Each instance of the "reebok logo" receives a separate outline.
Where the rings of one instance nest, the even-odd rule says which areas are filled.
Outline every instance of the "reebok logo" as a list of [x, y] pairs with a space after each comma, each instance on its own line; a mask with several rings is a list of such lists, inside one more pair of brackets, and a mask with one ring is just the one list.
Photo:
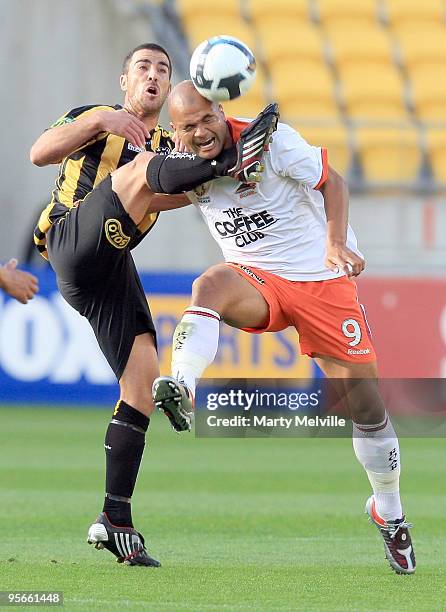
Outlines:
[[363, 355], [370, 354], [370, 348], [365, 348], [367, 349], [356, 349], [358, 350], [352, 349], [348, 349], [347, 354], [352, 355]]

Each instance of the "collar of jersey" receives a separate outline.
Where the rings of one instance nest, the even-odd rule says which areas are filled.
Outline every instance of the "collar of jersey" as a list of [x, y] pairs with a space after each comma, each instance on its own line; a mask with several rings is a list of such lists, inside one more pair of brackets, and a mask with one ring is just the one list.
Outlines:
[[226, 120], [231, 137], [234, 144], [239, 140], [241, 132], [243, 131], [248, 124], [248, 122], [232, 117], [228, 117]]

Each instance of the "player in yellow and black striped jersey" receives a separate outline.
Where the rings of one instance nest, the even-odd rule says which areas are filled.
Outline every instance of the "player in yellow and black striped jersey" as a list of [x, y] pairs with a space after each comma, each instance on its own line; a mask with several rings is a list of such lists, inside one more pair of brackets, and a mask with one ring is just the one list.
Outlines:
[[[153, 225], [160, 211], [187, 205], [191, 202], [183, 193], [219, 176], [231, 176], [242, 170], [244, 157], [234, 145], [214, 159], [201, 158], [188, 152], [176, 151], [166, 155], [173, 145], [169, 133], [158, 127], [159, 112], [170, 89], [171, 62], [165, 50], [150, 43], [136, 48], [126, 57], [120, 81], [125, 97], [123, 109], [107, 106], [90, 106], [72, 111], [43, 133], [32, 147], [30, 157], [35, 165], [62, 164], [51, 202], [40, 218], [37, 240], [43, 254], [47, 252], [50, 263], [56, 273], [59, 290], [66, 301], [89, 321], [102, 351], [119, 381], [120, 396], [105, 438], [106, 466], [106, 492], [103, 511], [89, 530], [88, 541], [109, 550], [122, 562], [132, 565], [158, 566], [158, 562], [148, 555], [142, 537], [132, 528], [131, 501], [142, 456], [145, 438], [154, 406], [152, 398], [152, 383], [159, 374], [155, 330], [147, 300], [130, 249], [140, 241]], [[222, 119], [215, 127], [219, 133], [228, 129]]]
[[[37, 247], [42, 256], [48, 259], [46, 244], [46, 233], [53, 223], [65, 215], [71, 207], [79, 205], [88, 193], [113, 171], [125, 164], [133, 160], [142, 149], [128, 141], [123, 137], [109, 132], [100, 132], [82, 146], [65, 157], [60, 165], [59, 172], [50, 202], [41, 215], [34, 232], [34, 240]], [[160, 154], [167, 154], [175, 147], [172, 138], [172, 133], [163, 129], [160, 125], [156, 125], [150, 132], [145, 142], [145, 150]], [[123, 110], [122, 106], [90, 105], [73, 109], [67, 113], [51, 125], [50, 129], [70, 124], [99, 111], [119, 111]], [[137, 225], [142, 234], [131, 243], [131, 248], [137, 245], [153, 226], [158, 217], [159, 213], [150, 213]]]
[[124, 106], [93, 105], [77, 108], [67, 113], [40, 136], [31, 149], [30, 158], [35, 165], [60, 164], [59, 175], [49, 204], [42, 213], [34, 235], [40, 253], [48, 258], [57, 275], [58, 285], [67, 302], [87, 318], [93, 329], [102, 350], [120, 383], [121, 394], [106, 434], [106, 491], [103, 512], [89, 532], [89, 542], [106, 548], [128, 565], [159, 566], [158, 562], [149, 556], [144, 546], [144, 541], [133, 528], [130, 504], [138, 472], [152, 410], [151, 385], [159, 371], [156, 350], [155, 330], [145, 294], [139, 279], [130, 251], [151, 229], [160, 213], [148, 211], [148, 206], [141, 206], [142, 214], [131, 216], [113, 190], [110, 174], [131, 165], [142, 150], [165, 155], [174, 147], [170, 133], [158, 125], [160, 110], [170, 90], [171, 63], [167, 52], [157, 44], [148, 43], [135, 48], [125, 58], [120, 79], [121, 88], [125, 93]]

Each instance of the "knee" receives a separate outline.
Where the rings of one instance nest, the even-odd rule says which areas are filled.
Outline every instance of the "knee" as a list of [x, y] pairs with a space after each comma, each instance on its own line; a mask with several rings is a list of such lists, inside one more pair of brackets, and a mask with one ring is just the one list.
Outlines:
[[382, 422], [385, 417], [385, 406], [378, 389], [377, 381], [363, 381], [358, 388], [352, 394], [350, 405], [351, 415], [354, 422], [365, 424], [376, 424]]
[[212, 308], [217, 310], [223, 308], [230, 293], [229, 289], [231, 281], [231, 271], [224, 266], [219, 265], [211, 268], [194, 281], [192, 288], [192, 298], [194, 305]]

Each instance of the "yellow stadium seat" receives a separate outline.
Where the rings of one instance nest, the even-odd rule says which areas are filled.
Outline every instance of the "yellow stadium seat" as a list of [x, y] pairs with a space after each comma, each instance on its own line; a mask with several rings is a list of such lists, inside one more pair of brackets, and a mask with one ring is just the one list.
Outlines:
[[225, 0], [217, 5], [211, 2], [203, 2], [203, 0], [176, 0], [176, 7], [179, 15], [184, 21], [199, 20], [203, 17], [208, 16], [218, 19], [222, 16], [237, 18], [241, 18], [240, 5], [240, 0]]
[[410, 79], [414, 106], [416, 114], [422, 119], [433, 121], [445, 121], [446, 111], [446, 87], [444, 81], [444, 72], [438, 70], [438, 64], [425, 64], [408, 71]]
[[380, 62], [388, 64], [392, 64], [393, 60], [393, 50], [391, 40], [386, 30], [378, 25], [371, 24], [361, 28], [349, 28], [347, 31], [342, 28], [331, 30], [328, 34], [328, 40], [330, 41], [333, 60], [338, 67], [345, 67], [353, 63], [367, 61]]
[[288, 96], [282, 99], [280, 94], [274, 98], [279, 103], [281, 116], [290, 120], [303, 119], [308, 120], [323, 119], [338, 119], [340, 115], [338, 106], [334, 97], [325, 94], [321, 95], [319, 91], [305, 99], [299, 99], [298, 96], [304, 92], [295, 90], [293, 96]]
[[428, 128], [426, 132], [426, 139], [432, 171], [435, 180], [439, 183], [446, 185], [446, 127], [440, 128]]
[[417, 131], [410, 123], [399, 127], [382, 128], [378, 127], [372, 128], [363, 127], [355, 129], [355, 139], [358, 156], [365, 178], [368, 182], [385, 185], [415, 182], [418, 177], [422, 161], [422, 154]]
[[310, 20], [309, 7], [308, 0], [249, 0], [247, 8], [247, 13], [250, 19], [256, 26], [262, 23], [267, 24], [270, 19], [274, 19], [279, 15], [284, 18], [296, 22], [306, 22]]
[[308, 118], [324, 118], [337, 117], [339, 113], [334, 94], [334, 82], [331, 72], [325, 65], [318, 62], [293, 62], [281, 62], [274, 66], [271, 72], [272, 79], [273, 97], [279, 104], [281, 115], [289, 119]]
[[388, 64], [377, 64], [373, 62], [360, 62], [339, 70], [342, 93], [345, 109], [350, 118], [355, 120], [382, 119], [405, 119], [407, 115], [404, 98], [404, 91], [402, 78], [395, 66]]
[[423, 22], [435, 22], [439, 23], [444, 22], [446, 9], [444, 0], [385, 0], [384, 6], [389, 24], [392, 28], [396, 27], [399, 28], [404, 24], [411, 22], [419, 25]]
[[377, 4], [376, 0], [317, 0], [317, 4], [319, 19], [322, 25], [328, 29], [332, 27], [335, 22], [349, 20], [356, 22], [357, 24], [364, 23], [375, 23], [377, 20]]
[[227, 116], [232, 116], [250, 118], [256, 117], [259, 112], [264, 108], [267, 103], [267, 99], [265, 95], [265, 80], [264, 75], [260, 68], [258, 68], [256, 78], [252, 87], [246, 94], [234, 100], [222, 103], [224, 111]]
[[352, 158], [347, 129], [343, 123], [339, 121], [329, 121], [325, 122], [320, 122], [316, 125], [312, 125], [307, 123], [294, 123], [293, 126], [311, 145], [327, 147], [329, 165], [331, 166], [342, 175], [347, 175], [350, 167]]
[[397, 29], [395, 37], [399, 46], [401, 59], [408, 70], [416, 69], [423, 64], [439, 64], [438, 68], [444, 72], [446, 65], [446, 24], [438, 24], [424, 23], [419, 26], [415, 26], [410, 24], [403, 28]]
[[227, 18], [223, 16], [219, 16], [214, 18], [210, 17], [205, 17], [185, 23], [185, 31], [190, 44], [191, 50], [195, 48], [198, 44], [210, 37], [217, 35], [228, 35], [233, 36], [239, 39], [247, 45], [253, 52], [255, 48], [254, 30], [240, 19], [231, 18]]
[[306, 60], [324, 63], [323, 41], [318, 28], [308, 23], [293, 23], [288, 19], [284, 19], [282, 16], [269, 19], [268, 23], [259, 25], [257, 29], [259, 44], [263, 58], [270, 67], [276, 62], [289, 59]]

